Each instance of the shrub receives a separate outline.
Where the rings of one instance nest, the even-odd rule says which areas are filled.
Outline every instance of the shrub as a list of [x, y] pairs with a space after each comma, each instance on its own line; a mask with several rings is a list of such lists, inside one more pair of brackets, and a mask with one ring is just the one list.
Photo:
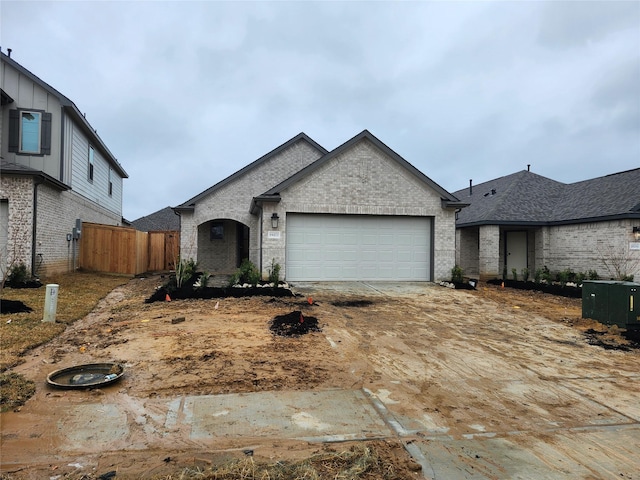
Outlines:
[[584, 281], [587, 275], [584, 273], [582, 272], [580, 272], [576, 274], [575, 278], [575, 282], [579, 285], [581, 285]]
[[197, 266], [195, 260], [192, 258], [185, 260], [179, 258], [176, 267], [176, 284], [177, 288], [181, 288], [184, 282], [192, 278], [196, 272]]
[[539, 268], [535, 270], [534, 277], [534, 282], [536, 283], [540, 283], [542, 278], [543, 270]]
[[527, 269], [526, 267], [522, 269], [522, 277], [525, 282], [528, 281], [530, 273], [528, 267]]
[[589, 270], [587, 273], [588, 279], [591, 280], [598, 280], [599, 278], [599, 276], [596, 270]]
[[268, 277], [269, 283], [273, 283], [276, 287], [278, 285], [280, 274], [281, 267], [279, 263], [274, 263], [274, 259], [272, 259], [271, 266], [268, 270], [269, 271], [269, 275]]
[[550, 271], [548, 267], [547, 266], [543, 266], [542, 273], [541, 277], [543, 281], [544, 281], [547, 283], [551, 283], [552, 279], [552, 276]]
[[622, 281], [633, 282], [634, 278], [634, 275], [632, 274], [630, 275], [624, 275], [621, 279]]
[[463, 276], [464, 272], [462, 268], [458, 265], [456, 265], [452, 268], [451, 273], [451, 281], [455, 283], [462, 283], [463, 281]]
[[561, 271], [557, 274], [557, 280], [563, 287], [569, 280], [569, 275], [570, 269], [566, 269]]
[[211, 277], [210, 273], [209, 273], [205, 271], [201, 273], [198, 279], [194, 284], [194, 288], [196, 289], [203, 288], [207, 287], [207, 284], [210, 277]]
[[517, 270], [516, 268], [512, 268], [512, 276], [514, 281], [517, 281], [518, 279], [518, 275]]
[[6, 284], [11, 287], [18, 286], [27, 282], [30, 277], [30, 273], [23, 261], [12, 266], [9, 272], [7, 279]]
[[257, 285], [261, 278], [260, 272], [259, 272], [257, 267], [248, 259], [244, 259], [241, 264], [241, 265], [232, 277], [230, 281], [231, 285], [236, 284], [244, 284]]

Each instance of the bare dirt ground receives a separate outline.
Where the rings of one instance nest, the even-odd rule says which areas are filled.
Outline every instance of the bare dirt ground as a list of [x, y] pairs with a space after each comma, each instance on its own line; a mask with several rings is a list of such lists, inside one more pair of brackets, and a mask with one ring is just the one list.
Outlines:
[[[150, 400], [250, 392], [326, 391], [334, 389], [365, 390], [384, 414], [394, 434], [373, 443], [404, 478], [511, 478], [515, 470], [553, 473], [546, 478], [607, 478], [637, 478], [640, 461], [629, 462], [623, 450], [640, 447], [637, 429], [620, 436], [621, 449], [603, 470], [585, 464], [590, 454], [580, 455], [579, 441], [569, 450], [557, 436], [601, 425], [636, 426], [640, 420], [638, 350], [617, 350], [589, 344], [588, 332], [595, 332], [610, 345], [627, 347], [630, 343], [615, 330], [581, 317], [581, 301], [484, 285], [475, 291], [452, 290], [430, 284], [391, 288], [334, 289], [326, 285], [301, 285], [295, 298], [259, 297], [143, 303], [160, 283], [160, 278], [136, 279], [112, 292], [92, 313], [66, 330], [59, 338], [31, 352], [24, 363], [13, 370], [37, 382], [37, 394], [18, 411], [2, 414], [2, 471], [18, 478], [42, 478], [77, 473], [78, 465], [90, 465], [93, 474], [114, 470], [124, 479], [172, 473], [183, 467], [203, 465], [238, 454], [247, 443], [228, 437], [207, 445], [146, 440], [147, 434], [140, 416], [149, 416]], [[77, 445], [71, 453], [56, 442], [55, 421], [69, 405], [93, 403], [117, 404], [127, 411], [131, 435], [107, 449], [95, 444]], [[124, 365], [127, 373], [121, 382], [101, 390], [52, 390], [45, 382], [48, 372], [71, 365], [113, 361]], [[536, 460], [541, 449], [574, 458], [560, 467], [557, 460], [544, 460], [544, 467], [532, 460], [485, 460], [448, 443], [480, 438], [506, 438], [515, 448], [531, 449]], [[281, 438], [252, 438], [251, 444], [257, 460], [302, 458], [323, 449], [321, 444]], [[321, 331], [295, 337], [275, 336], [268, 327], [272, 318], [298, 310], [317, 319]], [[459, 463], [455, 475], [436, 474], [442, 451]], [[425, 457], [412, 458], [401, 446], [416, 443]], [[415, 462], [433, 465], [433, 472], [419, 472]], [[562, 468], [567, 468], [577, 476], [564, 476]]]

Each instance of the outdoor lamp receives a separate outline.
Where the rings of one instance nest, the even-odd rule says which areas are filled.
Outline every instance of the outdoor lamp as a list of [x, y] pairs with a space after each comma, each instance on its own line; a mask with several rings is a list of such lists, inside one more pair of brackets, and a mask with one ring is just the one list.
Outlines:
[[633, 232], [636, 240], [640, 240], [640, 227], [636, 226], [634, 227], [633, 228]]
[[271, 222], [272, 228], [277, 229], [278, 227], [278, 225], [279, 217], [277, 213], [273, 213], [271, 217]]

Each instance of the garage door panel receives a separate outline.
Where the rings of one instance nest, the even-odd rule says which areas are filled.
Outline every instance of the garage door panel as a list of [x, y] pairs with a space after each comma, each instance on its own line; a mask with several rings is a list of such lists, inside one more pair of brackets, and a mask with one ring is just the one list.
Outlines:
[[288, 214], [287, 219], [286, 274], [287, 280], [430, 280], [431, 236], [431, 219], [426, 217], [405, 217], [383, 216]]

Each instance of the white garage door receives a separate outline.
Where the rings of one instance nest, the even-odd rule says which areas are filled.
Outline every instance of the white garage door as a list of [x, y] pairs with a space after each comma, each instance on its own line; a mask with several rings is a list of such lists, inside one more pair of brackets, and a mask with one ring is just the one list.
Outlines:
[[431, 236], [431, 219], [425, 217], [299, 214], [288, 214], [286, 230], [286, 278], [290, 281], [326, 281], [381, 280], [423, 281], [430, 280]]

